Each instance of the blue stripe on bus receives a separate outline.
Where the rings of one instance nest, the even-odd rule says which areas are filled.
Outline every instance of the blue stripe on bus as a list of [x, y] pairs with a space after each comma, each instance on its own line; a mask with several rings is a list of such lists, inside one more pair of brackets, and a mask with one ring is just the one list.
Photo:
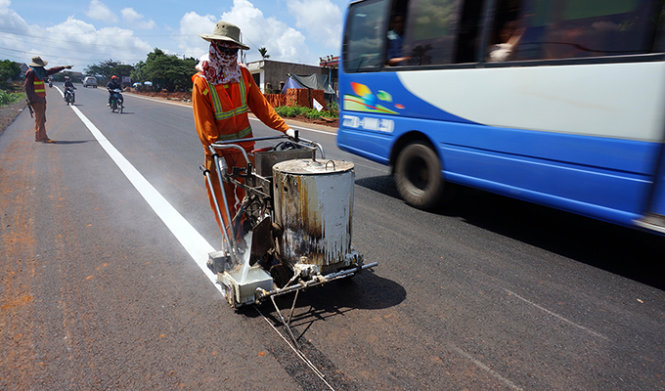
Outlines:
[[632, 225], [632, 220], [640, 216], [649, 190], [651, 166], [660, 144], [636, 141], [494, 127], [479, 125], [392, 117], [395, 121], [395, 131], [390, 134], [341, 127], [338, 136], [338, 145], [343, 149], [380, 163], [387, 164], [394, 143], [402, 134], [423, 129], [441, 157], [444, 169], [443, 176], [450, 181], [582, 214], [625, 225]]

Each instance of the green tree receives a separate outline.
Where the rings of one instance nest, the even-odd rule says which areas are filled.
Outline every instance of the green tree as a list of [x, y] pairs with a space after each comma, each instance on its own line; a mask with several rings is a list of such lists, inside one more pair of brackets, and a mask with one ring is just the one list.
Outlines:
[[170, 92], [177, 91], [190, 91], [192, 86], [191, 77], [196, 71], [194, 67], [197, 61], [193, 58], [180, 58], [175, 55], [168, 55], [161, 50], [156, 48], [153, 52], [149, 53], [145, 63], [138, 63], [133, 74], [142, 76], [141, 81], [149, 80], [153, 82], [153, 86], [164, 89]]
[[20, 68], [18, 64], [12, 61], [8, 60], [2, 60], [0, 63], [0, 89], [8, 89], [12, 81], [18, 79], [20, 74]]
[[267, 54], [267, 49], [264, 47], [262, 47], [258, 49], [258, 50], [262, 57], [262, 59], [267, 59], [271, 57], [269, 56], [271, 55]]
[[110, 59], [100, 63], [89, 66], [84, 70], [86, 74], [91, 75], [97, 76], [101, 76], [104, 80], [109, 80], [114, 74], [122, 79], [123, 76], [129, 76], [134, 69], [132, 65], [123, 64], [119, 62]]
[[145, 62], [141, 61], [139, 61], [139, 62], [135, 64], [133, 69], [131, 73], [130, 72], [130, 77], [132, 81], [137, 81], [141, 82], [147, 80], [149, 80], [144, 76], [144, 72]]

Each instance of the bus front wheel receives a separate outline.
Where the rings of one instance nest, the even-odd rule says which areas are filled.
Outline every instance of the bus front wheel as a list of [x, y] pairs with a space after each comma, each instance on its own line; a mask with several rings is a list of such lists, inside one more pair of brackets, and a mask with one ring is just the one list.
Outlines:
[[441, 164], [437, 155], [432, 148], [421, 142], [413, 142], [405, 147], [397, 157], [395, 165], [395, 182], [398, 190], [403, 199], [409, 204], [420, 209], [431, 209], [441, 200], [444, 192], [444, 180], [441, 174]]

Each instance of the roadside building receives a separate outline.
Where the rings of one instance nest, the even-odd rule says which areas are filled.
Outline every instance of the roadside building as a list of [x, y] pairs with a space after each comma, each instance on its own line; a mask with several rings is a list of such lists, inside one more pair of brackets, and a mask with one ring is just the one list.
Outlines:
[[336, 68], [299, 64], [264, 59], [248, 63], [247, 66], [254, 79], [255, 82], [265, 94], [276, 93], [280, 93], [285, 85], [288, 81], [290, 75], [307, 75], [318, 74], [328, 76], [331, 88], [337, 92], [337, 70]]

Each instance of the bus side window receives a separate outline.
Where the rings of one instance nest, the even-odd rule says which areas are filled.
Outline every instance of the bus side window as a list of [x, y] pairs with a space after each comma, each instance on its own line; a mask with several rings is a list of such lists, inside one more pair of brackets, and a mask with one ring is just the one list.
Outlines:
[[455, 52], [455, 63], [466, 63], [480, 61], [477, 57], [477, 53], [480, 43], [483, 19], [483, 4], [486, 2], [482, 0], [465, 0], [460, 21], [457, 42]]
[[387, 40], [386, 57], [386, 65], [393, 66], [407, 65], [409, 59], [408, 55], [404, 53], [404, 31], [406, 14], [407, 10], [406, 8], [407, 0], [394, 0], [393, 7], [391, 11], [390, 23], [386, 35]]
[[655, 39], [659, 15], [663, 4], [663, 0], [619, 0], [611, 1], [595, 0], [591, 1], [565, 0], [498, 0], [494, 22], [494, 35], [488, 50], [487, 61], [535, 60], [540, 59], [563, 59], [640, 54], [651, 52]]
[[453, 63], [453, 57], [455, 53], [455, 37], [457, 30], [458, 16], [462, 2], [457, 0], [411, 0], [408, 5], [407, 15], [406, 19], [403, 51], [405, 55], [409, 57], [408, 65], [425, 65], [448, 64]]
[[390, 4], [389, 0], [381, 0], [358, 3], [350, 7], [346, 24], [343, 49], [344, 53], [344, 67], [346, 72], [357, 72], [378, 71], [381, 67], [385, 44], [385, 33], [387, 26], [387, 15]]

